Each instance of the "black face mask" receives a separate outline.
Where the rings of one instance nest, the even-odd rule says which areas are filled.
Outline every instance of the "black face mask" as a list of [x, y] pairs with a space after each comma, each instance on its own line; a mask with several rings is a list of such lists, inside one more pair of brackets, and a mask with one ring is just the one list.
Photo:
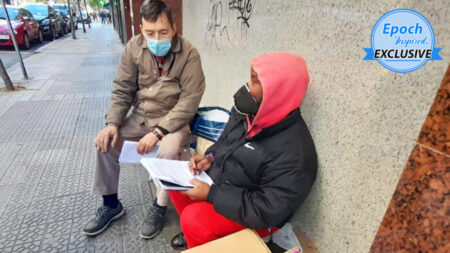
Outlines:
[[234, 97], [235, 107], [238, 112], [243, 115], [255, 115], [260, 107], [260, 103], [258, 103], [254, 97], [250, 94], [250, 91], [248, 87], [248, 84], [244, 84], [234, 95]]

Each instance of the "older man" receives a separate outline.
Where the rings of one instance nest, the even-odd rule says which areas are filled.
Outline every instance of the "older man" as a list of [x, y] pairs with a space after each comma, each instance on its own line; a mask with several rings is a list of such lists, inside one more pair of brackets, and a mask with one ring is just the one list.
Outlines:
[[[92, 193], [103, 196], [103, 206], [99, 207], [93, 219], [87, 223], [83, 230], [85, 234], [93, 236], [103, 232], [113, 220], [120, 218], [124, 213], [124, 208], [118, 199], [119, 165], [118, 160], [124, 140], [130, 140], [139, 141], [137, 152], [141, 154], [151, 152], [159, 141], [158, 157], [168, 159], [179, 159], [179, 149], [185, 146], [189, 130], [189, 124], [197, 109], [205, 88], [205, 81], [199, 54], [195, 47], [185, 39], [176, 33], [176, 27], [173, 22], [171, 11], [161, 0], [146, 0], [140, 10], [142, 19], [141, 28], [141, 34], [134, 37], [128, 42], [122, 56], [115, 81], [109, 111], [106, 116], [106, 128], [100, 131], [95, 141], [97, 149], [97, 158]], [[157, 189], [157, 197], [153, 202], [148, 216], [142, 225], [140, 237], [149, 239], [157, 235], [162, 229], [166, 215], [169, 198], [166, 191]], [[135, 106], [130, 116], [126, 117], [132, 105]]]

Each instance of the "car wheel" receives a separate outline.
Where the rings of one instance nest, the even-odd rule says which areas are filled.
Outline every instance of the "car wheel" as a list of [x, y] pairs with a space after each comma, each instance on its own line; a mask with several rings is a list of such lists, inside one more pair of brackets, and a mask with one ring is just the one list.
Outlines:
[[24, 33], [23, 37], [22, 46], [23, 48], [28, 50], [29, 48], [30, 50], [30, 41], [28, 37], [27, 33]]
[[64, 28], [64, 34], [70, 33], [69, 32], [69, 28], [68, 30], [67, 24]]
[[43, 31], [39, 30], [38, 35], [38, 42], [41, 43], [44, 41], [42, 32]]
[[53, 41], [55, 37], [54, 29], [52, 25], [50, 28], [50, 31], [48, 35], [46, 35], [46, 40], [51, 41]]
[[60, 32], [59, 30], [58, 37], [63, 37], [65, 33], [64, 28], [61, 24]]

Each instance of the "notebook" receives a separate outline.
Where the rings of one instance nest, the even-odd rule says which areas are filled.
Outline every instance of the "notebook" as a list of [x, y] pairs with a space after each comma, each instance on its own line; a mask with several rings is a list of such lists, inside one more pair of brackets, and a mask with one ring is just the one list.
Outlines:
[[190, 171], [188, 165], [188, 161], [169, 160], [165, 159], [151, 158], [142, 158], [140, 161], [141, 163], [149, 173], [152, 179], [159, 184], [160, 184], [163, 189], [168, 190], [177, 190], [182, 191], [192, 189], [194, 186], [189, 182], [194, 178], [198, 180], [202, 181], [210, 185], [213, 183], [212, 179], [204, 172], [202, 172], [198, 175], [193, 175]]

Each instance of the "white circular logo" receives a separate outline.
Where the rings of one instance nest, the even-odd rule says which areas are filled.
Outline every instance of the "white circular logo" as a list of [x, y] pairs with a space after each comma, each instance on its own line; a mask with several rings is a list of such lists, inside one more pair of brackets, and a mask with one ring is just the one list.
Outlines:
[[365, 48], [367, 55], [363, 60], [376, 60], [389, 70], [400, 73], [405, 73], [417, 70], [421, 67], [429, 60], [442, 60], [439, 55], [440, 48], [434, 48], [435, 42], [434, 32], [431, 25], [426, 18], [419, 13], [409, 9], [396, 9], [384, 14], [377, 22], [374, 26], [371, 37], [371, 48]]

